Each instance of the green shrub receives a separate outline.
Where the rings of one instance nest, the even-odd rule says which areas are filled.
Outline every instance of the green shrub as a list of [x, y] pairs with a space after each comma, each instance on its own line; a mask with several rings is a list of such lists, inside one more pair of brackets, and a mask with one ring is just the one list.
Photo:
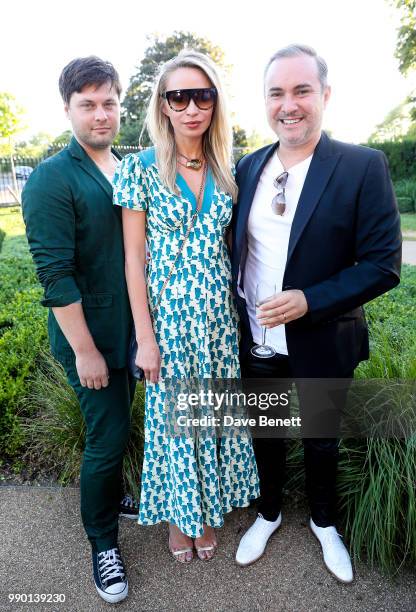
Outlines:
[[[337, 483], [338, 505], [340, 519], [350, 551], [353, 557], [367, 561], [371, 566], [379, 567], [387, 573], [398, 572], [403, 565], [415, 566], [416, 560], [416, 434], [404, 439], [395, 438], [385, 439], [376, 437], [359, 440], [345, 439], [341, 440]], [[304, 480], [302, 443], [298, 440], [290, 440], [288, 444], [287, 461], [288, 478], [285, 491], [290, 492], [290, 505], [294, 499], [304, 498]]]
[[365, 309], [370, 331], [370, 359], [361, 363], [355, 373], [355, 378], [400, 378], [407, 379], [416, 378], [416, 267], [405, 265], [402, 270], [401, 282], [399, 286], [366, 305]]
[[30, 257], [24, 232], [20, 209], [6, 209], [0, 211], [0, 224], [5, 237], [0, 254], [0, 276], [1, 280], [0, 293], [0, 455], [12, 457], [18, 453], [24, 441], [24, 437], [17, 414], [17, 407], [27, 391], [26, 387], [28, 378], [35, 368], [37, 353], [47, 344], [46, 323], [46, 310], [39, 303], [42, 292], [37, 282], [32, 262]]
[[402, 179], [394, 183], [394, 190], [397, 197], [407, 197], [411, 199], [414, 204], [416, 201], [416, 179]]
[[400, 213], [405, 213], [414, 212], [414, 202], [412, 198], [404, 196], [398, 196], [397, 199], [398, 208]]
[[399, 209], [400, 213], [415, 212], [416, 206], [416, 179], [404, 179], [399, 181], [394, 184], [394, 188], [397, 199]]
[[387, 571], [398, 571], [403, 564], [414, 565], [416, 561], [416, 434], [406, 439], [396, 439], [369, 438], [363, 441], [346, 440], [341, 444], [338, 484], [339, 501], [351, 552], [357, 559], [364, 557], [373, 566], [378, 566]]
[[36, 358], [39, 351], [46, 343], [46, 323], [45, 314], [38, 305], [40, 291], [32, 289], [17, 294], [6, 309], [2, 313], [2, 333], [0, 337], [0, 444], [1, 454], [12, 456], [18, 451], [23, 441], [18, 419], [15, 410], [26, 393], [26, 386], [28, 378], [35, 368]]
[[79, 466], [84, 446], [85, 428], [76, 394], [67, 382], [64, 370], [52, 357], [48, 352], [38, 354], [37, 366], [29, 381], [27, 394], [20, 405], [20, 425], [25, 437], [25, 451], [22, 457], [24, 461], [37, 465], [46, 473], [52, 473], [62, 483], [66, 483], [76, 480], [79, 475]]
[[388, 160], [391, 175], [393, 181], [407, 178], [415, 175], [416, 144], [416, 140], [407, 140], [399, 142], [395, 141], [378, 142], [374, 143], [370, 142], [365, 145], [377, 149], [382, 150], [385, 154]]
[[[338, 492], [340, 515], [351, 552], [357, 558], [364, 557], [369, 563], [389, 572], [396, 572], [405, 564], [416, 564], [416, 432], [406, 439], [376, 437], [358, 440], [342, 439], [340, 447], [340, 458], [338, 474]], [[405, 379], [413, 382], [416, 378], [416, 267], [403, 266], [401, 285], [371, 302], [365, 308], [370, 330], [370, 360], [361, 363], [355, 372], [355, 377], [361, 379]], [[304, 492], [303, 454], [301, 442], [292, 439], [288, 446], [288, 472], [287, 489], [298, 495]], [[414, 404], [401, 399], [399, 385], [397, 402], [392, 404], [392, 412], [387, 413], [386, 418], [398, 422], [404, 419], [414, 424]]]
[[[339, 491], [340, 503], [352, 552], [358, 558], [364, 553], [370, 563], [389, 571], [396, 571], [405, 563], [415, 563], [416, 556], [416, 434], [406, 439], [393, 438], [389, 439], [371, 438], [364, 440], [344, 440], [341, 446], [341, 457], [339, 475]], [[356, 378], [369, 379], [374, 378], [416, 380], [416, 268], [412, 266], [403, 266], [401, 284], [393, 290], [371, 302], [365, 307], [370, 330], [370, 359], [360, 364], [355, 373]], [[398, 398], [397, 405], [391, 408], [397, 413], [388, 416], [393, 419], [403, 418], [403, 411], [410, 408]]]
[[[23, 460], [39, 467], [43, 473], [50, 474], [64, 484], [78, 480], [82, 456], [85, 444], [85, 426], [76, 395], [67, 381], [65, 372], [61, 365], [53, 359], [49, 352], [42, 352], [39, 356], [36, 369], [31, 377], [29, 391], [21, 406], [19, 422], [25, 437], [25, 450]], [[132, 410], [132, 417], [130, 441], [125, 455], [123, 475], [126, 490], [138, 497], [143, 451], [143, 423], [144, 387], [138, 384]]]

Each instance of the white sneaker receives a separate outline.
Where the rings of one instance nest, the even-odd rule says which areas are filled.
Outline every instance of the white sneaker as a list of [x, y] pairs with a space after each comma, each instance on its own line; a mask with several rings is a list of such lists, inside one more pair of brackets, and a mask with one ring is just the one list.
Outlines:
[[353, 582], [353, 573], [352, 566], [349, 554], [339, 535], [334, 526], [324, 527], [320, 527], [315, 524], [311, 517], [310, 522], [310, 529], [320, 543], [322, 548], [324, 562], [329, 572], [339, 581], [346, 584]]
[[260, 513], [259, 513], [254, 523], [243, 536], [240, 542], [236, 555], [236, 563], [240, 566], [245, 567], [257, 561], [263, 554], [270, 536], [276, 531], [281, 524], [282, 516], [280, 512], [276, 521], [266, 521]]

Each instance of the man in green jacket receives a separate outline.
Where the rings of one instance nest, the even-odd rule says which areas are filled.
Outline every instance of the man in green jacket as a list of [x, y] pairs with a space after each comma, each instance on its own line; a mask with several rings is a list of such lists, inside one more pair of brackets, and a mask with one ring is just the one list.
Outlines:
[[94, 578], [97, 591], [104, 600], [114, 604], [128, 595], [128, 584], [118, 545], [118, 517], [121, 492], [123, 454], [128, 440], [130, 421], [130, 408], [135, 388], [126, 368], [131, 321], [131, 315], [124, 272], [124, 253], [120, 210], [112, 205], [112, 177], [119, 158], [111, 145], [119, 129], [121, 88], [117, 72], [111, 64], [96, 57], [75, 59], [65, 67], [60, 77], [59, 85], [67, 116], [71, 122], [74, 135], [68, 147], [39, 165], [31, 175], [23, 192], [23, 212], [30, 248], [44, 292], [43, 305], [49, 307], [48, 329], [52, 353], [63, 365], [70, 383], [77, 394], [86, 425], [86, 443], [81, 471], [81, 513], [84, 526], [92, 547]]

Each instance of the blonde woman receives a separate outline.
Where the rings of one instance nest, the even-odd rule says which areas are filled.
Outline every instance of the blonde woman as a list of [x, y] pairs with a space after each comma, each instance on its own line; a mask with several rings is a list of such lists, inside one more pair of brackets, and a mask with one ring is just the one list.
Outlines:
[[[214, 437], [174, 437], [166, 435], [165, 378], [195, 379], [239, 377], [237, 320], [230, 287], [231, 272], [225, 236], [237, 190], [230, 164], [232, 140], [221, 84], [214, 63], [203, 54], [190, 50], [185, 50], [162, 67], [148, 109], [146, 124], [155, 147], [124, 158], [115, 176], [114, 204], [122, 206], [127, 280], [138, 345], [136, 363], [143, 369], [146, 380], [145, 444], [141, 488], [139, 524], [150, 525], [165, 521], [169, 523], [169, 548], [178, 562], [192, 561], [194, 546], [200, 559], [208, 560], [214, 555], [217, 544], [214, 528], [223, 526], [223, 515], [234, 507], [247, 506], [258, 494], [258, 477], [252, 445], [248, 438], [223, 438], [218, 444]], [[145, 262], [146, 242], [149, 250], [149, 259]]]

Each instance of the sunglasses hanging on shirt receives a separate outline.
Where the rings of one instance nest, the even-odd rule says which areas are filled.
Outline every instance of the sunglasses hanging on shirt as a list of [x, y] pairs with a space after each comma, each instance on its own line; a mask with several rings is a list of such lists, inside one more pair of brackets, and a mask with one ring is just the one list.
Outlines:
[[286, 205], [285, 190], [287, 182], [288, 176], [288, 172], [284, 170], [278, 177], [274, 179], [273, 183], [274, 187], [278, 190], [277, 194], [273, 198], [271, 204], [272, 210], [274, 214], [281, 216], [283, 215], [286, 209]]

